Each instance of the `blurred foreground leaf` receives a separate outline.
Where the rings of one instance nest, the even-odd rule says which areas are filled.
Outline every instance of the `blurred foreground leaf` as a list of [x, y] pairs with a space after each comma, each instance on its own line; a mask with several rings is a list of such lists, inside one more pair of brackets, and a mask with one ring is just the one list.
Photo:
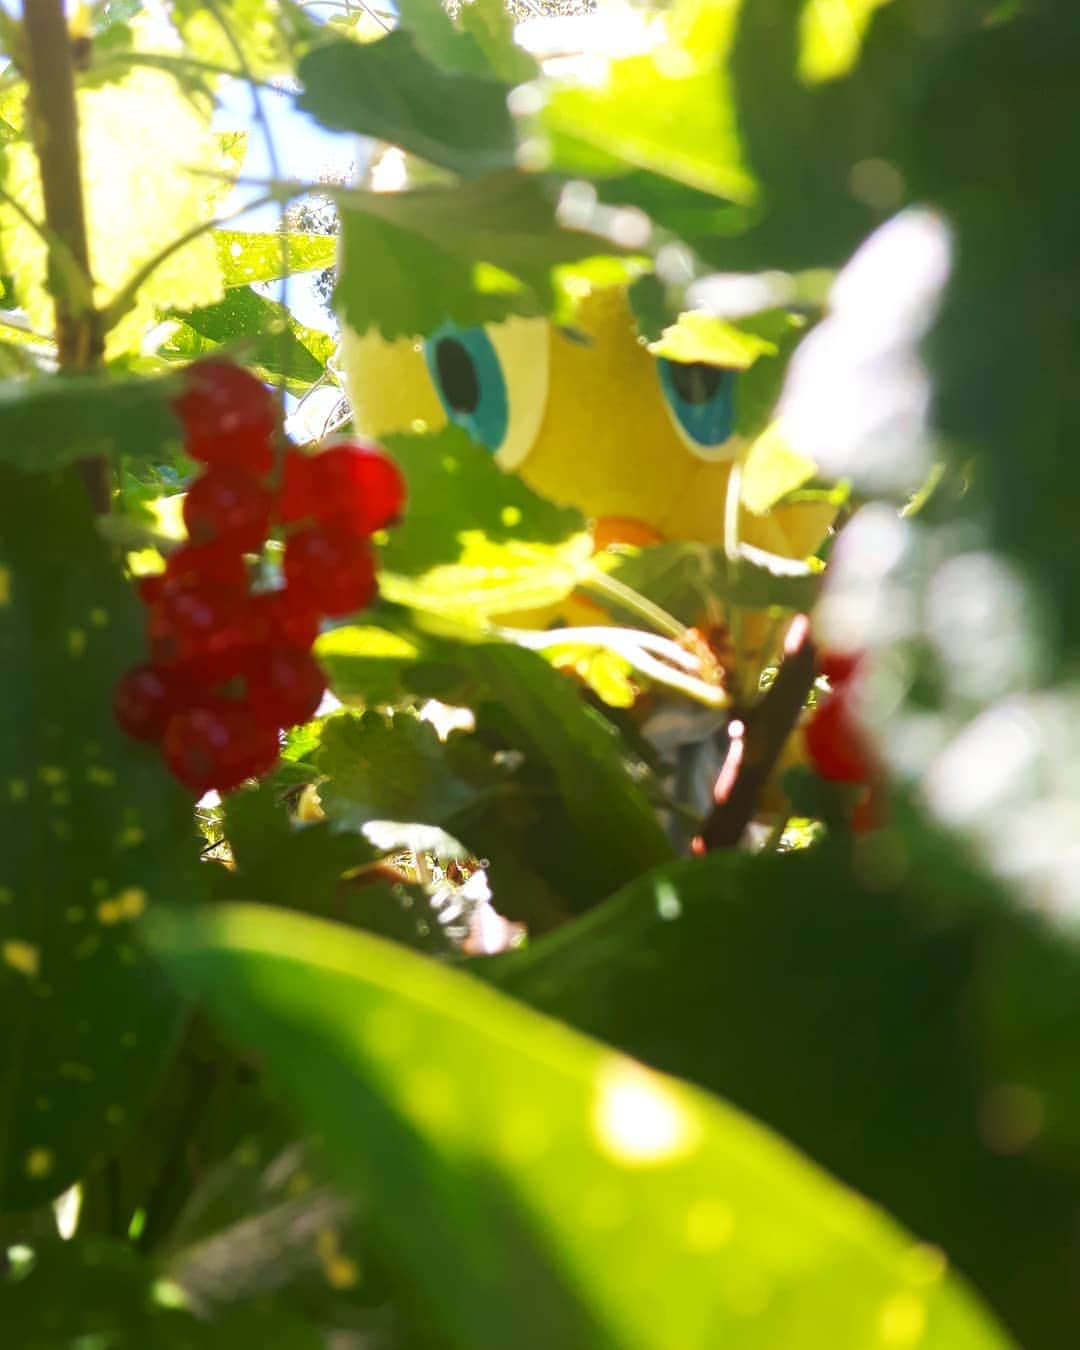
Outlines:
[[168, 404], [178, 387], [172, 379], [110, 378], [95, 375], [4, 381], [0, 386], [0, 462], [27, 474], [55, 470], [80, 459], [103, 455], [122, 455], [145, 459], [165, 459], [180, 440], [180, 427]]
[[158, 929], [158, 948], [187, 989], [204, 997], [242, 1043], [259, 1048], [273, 1077], [287, 1084], [308, 1125], [321, 1133], [343, 1176], [363, 1198], [388, 1255], [451, 1345], [470, 1350], [681, 1347], [791, 1345], [860, 1349], [897, 1342], [892, 1328], [917, 1326], [920, 1345], [951, 1350], [1004, 1345], [988, 1320], [934, 1258], [759, 1127], [721, 1103], [609, 1052], [468, 979], [373, 939], [317, 921], [249, 906], [230, 906], [194, 916], [175, 915]]
[[182, 1003], [138, 943], [133, 922], [161, 902], [190, 900], [200, 889], [189, 798], [169, 780], [155, 749], [135, 745], [117, 728], [112, 711], [112, 688], [125, 668], [144, 658], [138, 603], [95, 531], [85, 492], [75, 475], [22, 477], [4, 470], [0, 476], [0, 688], [5, 711], [0, 766], [4, 803], [0, 874], [0, 999], [6, 1028], [0, 1043], [0, 1157], [4, 1165], [0, 1205], [26, 1209], [57, 1194], [118, 1146], [143, 1109], [178, 1029]]

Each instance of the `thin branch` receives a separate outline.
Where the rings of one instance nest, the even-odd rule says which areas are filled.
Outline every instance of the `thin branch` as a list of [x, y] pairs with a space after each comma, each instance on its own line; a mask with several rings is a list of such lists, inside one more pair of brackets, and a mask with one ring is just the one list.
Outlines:
[[[281, 172], [276, 143], [264, 104], [261, 90], [253, 75], [242, 47], [217, 0], [206, 0], [207, 5], [221, 29], [250, 88], [253, 112], [265, 144], [268, 162], [273, 179], [278, 180]], [[280, 304], [286, 308], [290, 270], [288, 244], [285, 235], [285, 206], [282, 202], [280, 222], [282, 235], [281, 248], [282, 270], [280, 293]], [[283, 405], [285, 389], [287, 385], [290, 347], [288, 330], [283, 328], [280, 336], [281, 372], [278, 393]]]
[[761, 794], [795, 725], [815, 679], [816, 653], [806, 615], [794, 618], [785, 641], [784, 657], [773, 684], [744, 720], [730, 723], [728, 753], [714, 789], [715, 803], [699, 835], [705, 851], [737, 846], [755, 812]]
[[[23, 7], [23, 31], [25, 36], [29, 90], [29, 121], [40, 172], [46, 229], [63, 245], [63, 251], [49, 240], [50, 285], [53, 292], [59, 365], [63, 371], [90, 371], [101, 363], [104, 347], [101, 326], [93, 302], [93, 287], [83, 193], [72, 50], [63, 0], [34, 0]], [[111, 496], [107, 461], [103, 456], [81, 462], [81, 469], [94, 507], [100, 513], [108, 512]], [[75, 288], [60, 279], [65, 265], [74, 267], [82, 283]]]

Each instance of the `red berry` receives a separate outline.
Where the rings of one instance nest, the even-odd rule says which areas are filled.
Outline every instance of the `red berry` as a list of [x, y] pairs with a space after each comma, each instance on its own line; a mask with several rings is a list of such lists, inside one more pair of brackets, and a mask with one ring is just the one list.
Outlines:
[[276, 645], [307, 651], [312, 647], [319, 633], [319, 610], [310, 596], [290, 586], [281, 590], [265, 592], [254, 597], [253, 602], [258, 609], [269, 640]]
[[278, 757], [279, 743], [276, 731], [258, 725], [244, 705], [217, 699], [193, 706], [176, 714], [169, 720], [164, 734], [163, 751], [170, 771], [180, 782], [200, 795], [212, 789], [225, 792], [237, 787], [247, 779], [263, 775], [272, 768]]
[[870, 755], [861, 729], [851, 713], [847, 691], [843, 688], [826, 696], [818, 704], [805, 729], [805, 744], [810, 757], [818, 773], [827, 780], [848, 783], [865, 783], [871, 775]]
[[260, 474], [269, 471], [273, 457], [271, 440], [275, 425], [274, 402], [265, 386], [246, 370], [224, 359], [213, 357], [194, 362], [184, 373], [184, 391], [173, 404], [184, 427], [186, 446], [192, 457], [207, 463], [236, 465]]
[[821, 674], [825, 676], [834, 687], [844, 684], [856, 674], [864, 658], [864, 653], [857, 651], [826, 651], [820, 653], [818, 659], [818, 667]]
[[319, 520], [359, 535], [367, 535], [392, 523], [403, 513], [406, 496], [405, 482], [397, 465], [376, 447], [351, 441], [326, 449], [310, 461], [315, 514]]
[[247, 677], [247, 705], [254, 719], [262, 725], [274, 728], [286, 728], [306, 722], [316, 713], [326, 688], [325, 676], [320, 666], [307, 652], [288, 647], [261, 650], [249, 669]]
[[183, 667], [189, 678], [201, 684], [214, 684], [230, 678], [242, 669], [245, 657], [260, 636], [250, 599], [242, 590], [202, 581], [166, 590], [148, 611], [148, 638], [154, 664], [170, 668]]
[[286, 541], [284, 571], [288, 587], [307, 594], [322, 613], [332, 617], [342, 616], [364, 607], [374, 598], [376, 587], [373, 555], [367, 541], [335, 526], [321, 526], [296, 532]]
[[121, 728], [129, 735], [139, 740], [156, 741], [160, 739], [171, 716], [182, 709], [190, 697], [191, 691], [168, 672], [151, 665], [140, 665], [129, 670], [116, 684], [113, 699], [114, 713]]
[[255, 552], [261, 549], [269, 528], [272, 495], [256, 476], [245, 470], [229, 463], [210, 468], [191, 484], [183, 505], [183, 516], [192, 543], [197, 546], [216, 542], [230, 545], [238, 552]]
[[206, 582], [237, 589], [245, 588], [247, 581], [247, 569], [241, 551], [230, 541], [215, 541], [207, 543], [184, 545], [167, 558], [165, 590]]
[[136, 586], [138, 594], [143, 603], [148, 606], [161, 596], [167, 583], [165, 573], [143, 575], [137, 579]]
[[312, 472], [313, 458], [291, 449], [284, 456], [281, 481], [275, 505], [275, 518], [283, 522], [295, 522], [313, 517], [315, 513], [315, 500], [313, 492]]

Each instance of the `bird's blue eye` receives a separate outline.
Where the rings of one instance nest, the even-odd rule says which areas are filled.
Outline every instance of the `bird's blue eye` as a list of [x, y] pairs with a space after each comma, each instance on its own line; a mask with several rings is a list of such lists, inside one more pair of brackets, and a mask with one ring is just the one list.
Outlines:
[[507, 435], [509, 416], [507, 389], [499, 357], [491, 340], [482, 327], [462, 329], [447, 323], [424, 341], [424, 350], [429, 372], [448, 418], [468, 432], [475, 441], [494, 453], [499, 449]]
[[718, 449], [731, 439], [736, 423], [735, 391], [737, 371], [699, 362], [676, 362], [660, 357], [657, 362], [660, 382], [668, 406], [680, 431], [692, 449], [707, 454]]

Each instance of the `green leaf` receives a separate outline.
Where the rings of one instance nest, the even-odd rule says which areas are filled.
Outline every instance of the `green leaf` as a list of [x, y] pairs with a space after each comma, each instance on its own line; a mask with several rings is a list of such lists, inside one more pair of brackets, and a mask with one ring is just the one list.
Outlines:
[[[556, 305], [557, 268], [616, 251], [606, 238], [558, 226], [552, 200], [542, 183], [519, 172], [492, 173], [473, 182], [393, 193], [359, 192], [338, 193], [342, 222], [342, 263], [334, 299], [348, 324], [361, 334], [374, 325], [387, 338], [428, 334], [448, 318], [463, 326], [498, 321], [516, 313], [549, 313]], [[423, 288], [415, 284], [419, 275], [426, 279]]]
[[325, 923], [250, 907], [228, 907], [180, 918], [159, 929], [159, 947], [183, 984], [204, 998], [242, 1043], [257, 1048], [351, 1185], [362, 1195], [398, 1274], [419, 1292], [448, 1345], [477, 1350], [626, 1347], [801, 1345], [864, 1350], [897, 1325], [918, 1327], [921, 1345], [956, 1350], [1005, 1344], [989, 1320], [935, 1260], [871, 1208], [842, 1190], [776, 1138], [733, 1110], [545, 1020], [463, 976], [378, 941]]
[[652, 34], [642, 53], [608, 61], [602, 51], [594, 56], [607, 67], [604, 80], [543, 79], [534, 86], [535, 98], [520, 98], [515, 105], [524, 109], [526, 141], [554, 172], [614, 176], [638, 169], [653, 172], [732, 202], [749, 203], [756, 197], [755, 184], [742, 155], [726, 64], [738, 7], [683, 3], [650, 21]]
[[112, 687], [126, 668], [145, 658], [138, 602], [96, 534], [85, 493], [76, 477], [21, 477], [4, 469], [0, 475], [0, 668], [6, 714], [0, 764], [5, 826], [0, 860], [0, 997], [6, 1010], [6, 1030], [0, 1055], [0, 1125], [4, 1207], [27, 1208], [54, 1196], [119, 1145], [142, 1110], [178, 1028], [181, 1002], [139, 945], [134, 920], [163, 901], [189, 901], [201, 890], [190, 799], [170, 782], [156, 750], [135, 745], [120, 732], [112, 715]]
[[5, 381], [0, 384], [0, 462], [26, 473], [48, 472], [85, 458], [103, 455], [158, 459], [168, 459], [180, 439], [180, 427], [168, 403], [179, 390], [175, 379], [113, 378], [102, 376], [63, 375], [30, 381]]
[[[477, 711], [477, 733], [454, 733], [446, 743], [412, 714], [332, 718], [326, 723], [317, 763], [327, 780], [319, 789], [324, 808], [333, 823], [353, 829], [379, 819], [438, 826], [489, 863], [498, 908], [507, 915], [547, 928], [560, 911], [583, 909], [642, 870], [668, 857], [671, 850], [645, 795], [626, 767], [627, 752], [607, 722], [583, 703], [573, 683], [533, 653], [495, 642], [446, 648], [443, 659], [465, 677], [459, 696]], [[513, 752], [501, 764], [499, 752]]]
[[703, 362], [741, 371], [748, 369], [761, 356], [778, 354], [776, 344], [754, 334], [742, 331], [735, 325], [697, 311], [689, 311], [680, 314], [676, 323], [664, 329], [659, 339], [648, 344], [648, 350], [654, 355], [678, 362], [695, 363]]
[[862, 40], [875, 9], [889, 0], [809, 0], [800, 17], [799, 75], [805, 84], [816, 84], [845, 75], [857, 61]]
[[491, 616], [547, 606], [565, 598], [574, 588], [592, 549], [580, 513], [542, 500], [517, 477], [501, 472], [489, 455], [458, 428], [450, 427], [434, 435], [392, 435], [384, 442], [407, 476], [410, 502], [403, 523], [392, 531], [380, 554], [380, 587], [385, 599], [417, 609], [457, 618], [476, 628]]
[[275, 74], [293, 74], [296, 56], [321, 37], [321, 28], [308, 15], [302, 6], [287, 0], [218, 0], [211, 6], [200, 0], [173, 0], [171, 15], [183, 38], [186, 51], [193, 57], [233, 70], [246, 66], [251, 75], [262, 79]]
[[541, 764], [574, 833], [567, 841], [563, 863], [581, 879], [574, 890], [591, 889], [591, 901], [617, 883], [614, 877], [632, 877], [670, 856], [670, 846], [647, 799], [626, 768], [624, 747], [608, 723], [583, 703], [574, 684], [534, 653], [506, 644], [485, 644], [465, 649], [469, 665], [480, 680], [494, 723], [535, 763]]
[[671, 542], [640, 550], [620, 549], [606, 564], [616, 579], [653, 601], [686, 624], [695, 624], [716, 600], [751, 609], [779, 608], [803, 613], [812, 608], [821, 586], [821, 566], [812, 560], [800, 561], [774, 555], [741, 544], [737, 560], [733, 563], [722, 548], [689, 542]]
[[1080, 972], [1077, 938], [1007, 904], [950, 839], [899, 819], [891, 829], [780, 855], [717, 854], [644, 877], [591, 914], [528, 948], [489, 963], [504, 990], [668, 1072], [684, 1075], [755, 1115], [944, 1252], [985, 1293], [1023, 1346], [1046, 1350], [1075, 1343], [1080, 1332], [1069, 1257], [1080, 1186], [1074, 1162], [1080, 1142], [1074, 1083], [1080, 1028], [1075, 991]]
[[360, 717], [349, 715], [327, 720], [316, 764], [327, 775], [319, 794], [329, 820], [336, 826], [357, 830], [375, 819], [437, 827], [486, 863], [492, 884], [498, 891], [503, 913], [544, 931], [564, 915], [565, 905], [532, 867], [523, 833], [539, 814], [511, 774], [495, 767], [481, 746], [471, 756], [463, 752], [462, 737], [453, 738], [449, 745], [439, 742], [433, 728], [408, 711], [389, 716], [371, 711]]
[[430, 60], [411, 33], [401, 28], [374, 42], [362, 44], [346, 40], [327, 42], [308, 53], [299, 63], [298, 74], [304, 86], [298, 105], [330, 129], [359, 133], [391, 142], [410, 152], [463, 176], [474, 176], [513, 166], [515, 146], [512, 121], [506, 105], [506, 86], [498, 79], [446, 69]]
[[331, 335], [299, 324], [285, 307], [260, 295], [248, 285], [230, 288], [223, 301], [175, 315], [184, 325], [170, 337], [162, 352], [168, 355], [181, 355], [189, 359], [211, 352], [223, 344], [242, 344], [246, 361], [260, 377], [269, 381], [284, 380], [286, 387], [295, 392], [302, 392], [322, 375], [336, 345]]
[[448, 955], [453, 946], [420, 888], [377, 883], [368, 866], [376, 861], [376, 852], [358, 832], [336, 833], [325, 823], [296, 824], [268, 784], [229, 797], [224, 810], [224, 830], [233, 854], [235, 869], [219, 869], [215, 881], [215, 898], [250, 899], [337, 920], [434, 954]]
[[338, 243], [334, 236], [299, 232], [269, 233], [218, 230], [213, 233], [224, 283], [228, 287], [244, 286], [278, 279], [284, 275], [324, 269], [334, 265]]

